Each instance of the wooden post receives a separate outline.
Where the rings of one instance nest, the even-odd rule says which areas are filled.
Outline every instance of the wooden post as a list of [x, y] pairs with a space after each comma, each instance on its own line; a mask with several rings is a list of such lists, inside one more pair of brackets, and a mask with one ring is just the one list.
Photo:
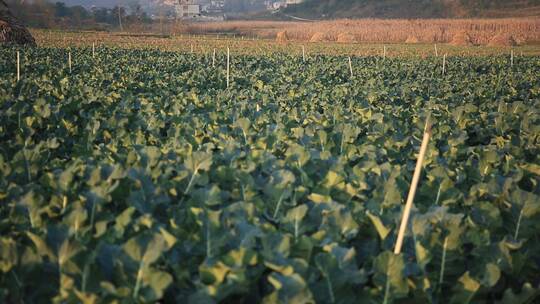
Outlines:
[[72, 65], [71, 52], [69, 52], [68, 55], [68, 63], [70, 74], [72, 71]]
[[351, 79], [354, 75], [352, 65], [352, 61], [350, 55], [348, 58], [349, 70], [350, 68]]
[[227, 72], [226, 76], [227, 88], [229, 88], [230, 82], [230, 50], [228, 46], [227, 48]]
[[386, 57], [386, 46], [383, 46], [383, 59], [387, 58]]
[[512, 48], [511, 53], [511, 67], [513, 67], [514, 63], [514, 52]]
[[431, 133], [430, 115], [429, 114], [425, 125], [423, 138], [420, 149], [414, 173], [406, 203], [403, 213], [400, 227], [396, 243], [394, 250], [394, 254], [400, 254], [402, 249], [403, 241], [407, 226], [415, 194], [420, 177], [423, 162], [427, 149]]
[[435, 52], [435, 56], [438, 57], [438, 53], [437, 44], [434, 45]]
[[306, 60], [305, 53], [305, 47], [306, 46], [302, 45], [302, 57], [303, 55], [302, 59], [303, 57], [303, 62], [307, 61]]
[[446, 54], [444, 54], [443, 57], [442, 73], [444, 75], [446, 71]]
[[212, 63], [212, 67], [215, 68], [216, 54], [216, 49], [214, 48], [213, 52]]
[[17, 81], [20, 81], [20, 53], [21, 52], [17, 51], [16, 58], [17, 76], [16, 74], [17, 78]]
[[191, 46], [191, 51], [189, 52], [193, 53], [194, 52], [194, 48], [192, 43]]
[[92, 58], [95, 58], [95, 42], [93, 42], [92, 47]]

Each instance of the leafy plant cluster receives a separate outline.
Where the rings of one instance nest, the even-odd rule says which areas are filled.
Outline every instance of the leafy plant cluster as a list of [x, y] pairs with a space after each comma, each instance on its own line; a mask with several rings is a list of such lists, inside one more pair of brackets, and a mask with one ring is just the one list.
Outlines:
[[[215, 69], [210, 56], [143, 50], [99, 49], [94, 60], [89, 49], [22, 49], [22, 81], [15, 81], [14, 49], [4, 47], [0, 54], [0, 299], [6, 303], [249, 303], [530, 303], [539, 297], [540, 275], [540, 58], [517, 58], [511, 68], [506, 57], [448, 58], [447, 73], [443, 76], [438, 58], [398, 59], [371, 57], [353, 58], [354, 77], [350, 75], [347, 58], [320, 56], [303, 59], [279, 53], [268, 57], [232, 56], [230, 89], [226, 88], [224, 56], [218, 56]], [[392, 252], [427, 113], [436, 121], [402, 254], [396, 256]], [[73, 69], [67, 67], [67, 52], [72, 51]]]

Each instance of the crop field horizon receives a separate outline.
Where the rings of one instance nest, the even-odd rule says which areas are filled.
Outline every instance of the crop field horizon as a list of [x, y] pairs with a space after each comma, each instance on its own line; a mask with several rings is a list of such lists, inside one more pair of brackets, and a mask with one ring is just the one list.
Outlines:
[[217, 22], [183, 22], [179, 20], [166, 20], [149, 24], [142, 24], [136, 23], [125, 26], [126, 33], [132, 33], [159, 34], [168, 36], [191, 35], [220, 35], [252, 37], [274, 40], [279, 32], [286, 31], [290, 40], [301, 42], [309, 42], [315, 34], [322, 34], [323, 41], [330, 42], [339, 40], [340, 34], [347, 34], [356, 43], [404, 43], [413, 36], [418, 42], [430, 44], [435, 43], [442, 44], [451, 42], [456, 35], [464, 33], [470, 37], [470, 43], [474, 45], [487, 45], [494, 36], [502, 33], [510, 35], [515, 39], [518, 44], [538, 44], [540, 40], [540, 21], [536, 18], [526, 18], [465, 19], [344, 19], [309, 22], [290, 21], [236, 20]]
[[40, 47], [0, 47], [0, 303], [344, 303], [477, 303], [520, 304], [537, 303], [540, 295], [540, 45], [532, 43], [513, 47], [457, 46], [444, 43], [350, 43], [290, 41], [280, 42], [250, 36], [178, 35], [31, 30]]
[[[310, 41], [315, 34], [324, 34], [324, 41], [339, 41], [339, 36], [345, 34], [351, 36], [350, 40], [361, 43], [405, 43], [409, 37], [413, 37], [422, 43], [450, 43], [456, 34], [465, 33], [470, 36], [472, 45], [487, 45], [493, 36], [502, 33], [509, 34], [522, 44], [540, 42], [540, 21], [536, 18], [500, 18], [498, 19], [355, 19], [344, 19], [308, 22], [288, 21], [246, 21], [200, 22], [184, 24], [171, 23], [163, 28], [163, 32], [176, 33], [174, 32], [192, 34], [232, 33], [237, 35], [254, 36], [273, 40], [279, 32], [286, 31], [290, 39], [294, 41]], [[154, 31], [159, 29], [154, 27]]]
[[329, 41], [316, 42], [298, 41], [276, 42], [274, 37], [268, 39], [255, 36], [230, 34], [211, 34], [195, 35], [189, 34], [163, 35], [155, 33], [76, 31], [65, 31], [34, 29], [32, 32], [38, 44], [43, 47], [61, 48], [76, 47], [85, 48], [98, 47], [116, 47], [124, 49], [151, 49], [188, 53], [211, 54], [215, 48], [217, 52], [224, 52], [228, 46], [234, 54], [260, 55], [280, 53], [302, 56], [302, 46], [309, 55], [375, 56], [402, 57], [422, 57], [437, 56], [442, 57], [445, 53], [449, 56], [495, 56], [508, 55], [513, 50], [516, 56], [540, 56], [540, 42], [532, 42], [517, 46], [457, 46], [446, 43], [431, 43], [421, 42], [413, 44], [408, 44], [401, 42], [372, 42], [364, 43], [358, 42], [340, 43]]

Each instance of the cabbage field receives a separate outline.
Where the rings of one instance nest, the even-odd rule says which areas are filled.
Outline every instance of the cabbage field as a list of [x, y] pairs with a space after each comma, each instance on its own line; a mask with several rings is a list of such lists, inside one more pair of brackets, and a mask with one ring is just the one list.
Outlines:
[[[540, 291], [540, 56], [448, 57], [442, 72], [442, 57], [412, 58], [353, 57], [331, 56], [265, 55], [239, 55], [231, 48], [230, 85], [227, 89], [226, 51], [218, 48], [215, 63], [211, 54], [98, 48], [94, 57], [91, 48], [58, 49], [54, 48], [20, 49], [20, 81], [16, 76], [16, 48], [0, 48], [0, 302], [7, 303], [526, 303], [538, 303]], [[393, 253], [404, 204], [410, 185], [427, 116], [434, 125], [401, 255]]]

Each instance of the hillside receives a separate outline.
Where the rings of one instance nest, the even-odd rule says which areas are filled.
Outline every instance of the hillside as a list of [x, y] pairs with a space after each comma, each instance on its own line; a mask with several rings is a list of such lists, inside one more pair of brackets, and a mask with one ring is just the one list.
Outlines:
[[302, 4], [291, 6], [280, 13], [284, 15], [291, 15], [297, 17], [312, 19], [357, 18], [456, 18], [479, 17], [519, 17], [540, 16], [540, 0], [307, 0]]

